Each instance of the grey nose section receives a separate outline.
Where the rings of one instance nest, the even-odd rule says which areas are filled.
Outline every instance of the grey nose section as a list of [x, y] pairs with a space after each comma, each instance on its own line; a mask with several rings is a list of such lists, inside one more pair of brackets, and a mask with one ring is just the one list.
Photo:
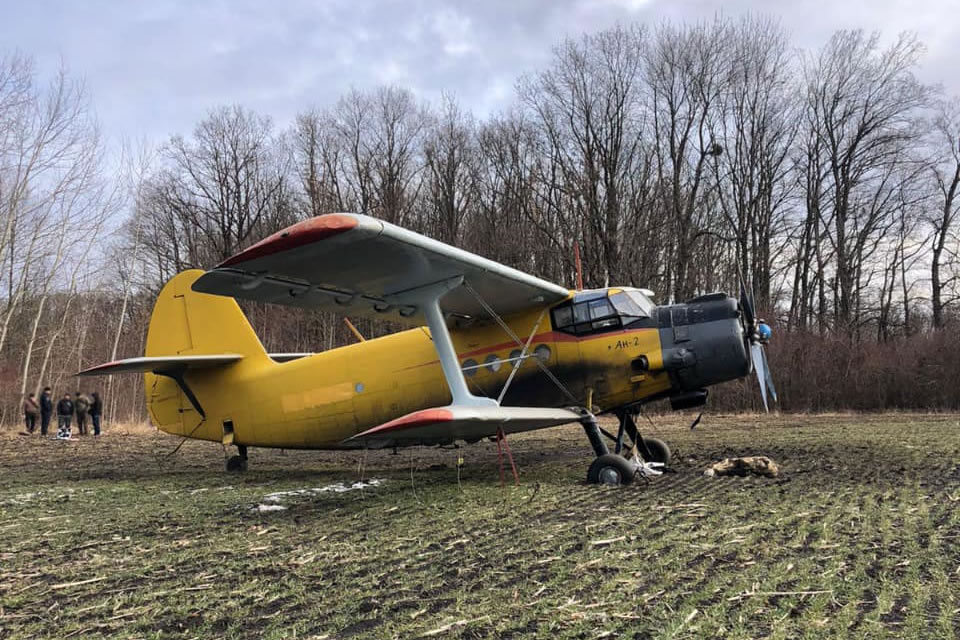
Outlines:
[[699, 297], [683, 304], [658, 307], [658, 321], [664, 366], [669, 373], [674, 389], [681, 392], [690, 392], [703, 389], [707, 386], [743, 377], [750, 372], [750, 358], [736, 299], [720, 292]]

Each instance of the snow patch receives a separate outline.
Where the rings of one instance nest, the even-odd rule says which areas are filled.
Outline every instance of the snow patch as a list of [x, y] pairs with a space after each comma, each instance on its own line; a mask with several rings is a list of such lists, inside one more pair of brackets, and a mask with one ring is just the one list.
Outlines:
[[277, 492], [266, 495], [263, 499], [266, 502], [281, 502], [287, 498], [303, 496], [310, 496], [328, 492], [342, 493], [354, 490], [361, 490], [367, 488], [379, 486], [387, 481], [384, 479], [378, 479], [374, 478], [364, 482], [358, 481], [348, 485], [342, 482], [322, 487], [308, 488]]
[[252, 510], [260, 512], [267, 512], [282, 511], [288, 509], [285, 506], [276, 504], [257, 504]]
[[87, 494], [92, 493], [96, 490], [90, 489], [82, 489], [78, 491], [70, 487], [66, 487], [55, 490], [49, 489], [26, 493], [16, 494], [0, 500], [0, 506], [7, 505], [22, 505], [41, 500], [68, 500], [73, 498], [78, 494]]

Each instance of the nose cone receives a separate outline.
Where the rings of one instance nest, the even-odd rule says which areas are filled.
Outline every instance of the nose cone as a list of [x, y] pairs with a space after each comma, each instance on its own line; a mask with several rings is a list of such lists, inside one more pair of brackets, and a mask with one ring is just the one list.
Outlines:
[[664, 356], [664, 365], [670, 374], [675, 388], [681, 391], [692, 391], [747, 375], [750, 371], [750, 355], [737, 300], [725, 294], [719, 293], [700, 297], [683, 304], [660, 307], [659, 314], [660, 337]]
[[760, 339], [760, 341], [764, 343], [769, 342], [772, 336], [772, 329], [765, 322], [760, 322], [757, 327], [757, 333]]

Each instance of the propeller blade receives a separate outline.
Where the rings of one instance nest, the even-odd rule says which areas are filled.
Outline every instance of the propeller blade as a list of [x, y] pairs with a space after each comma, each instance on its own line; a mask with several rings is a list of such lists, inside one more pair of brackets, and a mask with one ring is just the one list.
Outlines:
[[762, 352], [764, 365], [766, 387], [767, 387], [774, 402], [778, 402], [778, 397], [775, 389], [770, 367], [767, 358], [765, 348], [762, 348]]
[[754, 326], [756, 318], [754, 308], [752, 292], [748, 296], [746, 285], [742, 275], [740, 278], [740, 306], [744, 316], [745, 324], [749, 330], [752, 330]]
[[751, 352], [751, 356], [760, 388], [764, 406], [766, 411], [769, 412], [767, 396], [766, 377], [768, 375], [766, 369], [766, 361], [762, 345], [758, 343], [752, 343], [750, 348]]

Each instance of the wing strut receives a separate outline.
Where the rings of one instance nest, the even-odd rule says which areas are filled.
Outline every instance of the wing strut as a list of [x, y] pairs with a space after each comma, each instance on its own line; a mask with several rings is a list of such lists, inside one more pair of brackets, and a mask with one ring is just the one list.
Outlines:
[[[378, 447], [417, 444], [434, 444], [458, 440], [475, 441], [493, 434], [499, 434], [498, 445], [505, 444], [504, 436], [508, 433], [544, 428], [583, 420], [583, 412], [570, 408], [556, 409], [541, 407], [502, 407], [497, 400], [473, 395], [468, 387], [440, 306], [440, 301], [446, 294], [463, 286], [525, 351], [536, 332], [536, 327], [525, 345], [495, 311], [480, 298], [479, 294], [465, 279], [462, 274], [421, 287], [417, 287], [388, 296], [385, 301], [390, 304], [404, 304], [422, 313], [425, 318], [452, 397], [452, 402], [448, 406], [419, 410], [355, 435], [349, 441], [362, 441], [368, 446]], [[533, 359], [539, 366], [578, 407], [579, 403], [572, 395], [538, 358]]]
[[527, 357], [529, 347], [541, 324], [547, 309], [544, 309], [541, 313], [521, 351], [520, 356], [515, 361], [512, 369], [497, 399], [498, 405], [502, 402], [519, 368]]
[[[463, 281], [463, 285], [484, 309], [514, 341], [519, 347], [524, 347], [524, 344], [516, 334], [502, 318], [480, 295], [467, 281]], [[579, 406], [581, 403], [549, 369], [538, 357], [533, 359], [540, 369], [567, 397], [572, 402], [573, 406]], [[589, 414], [591, 407], [586, 407]]]
[[415, 301], [425, 316], [444, 374], [452, 395], [452, 406], [472, 407], [498, 406], [497, 402], [489, 398], [476, 396], [470, 392], [439, 304], [439, 300], [448, 292], [462, 285], [464, 281], [463, 276], [458, 276], [411, 291], [403, 292], [402, 297], [405, 300]]

